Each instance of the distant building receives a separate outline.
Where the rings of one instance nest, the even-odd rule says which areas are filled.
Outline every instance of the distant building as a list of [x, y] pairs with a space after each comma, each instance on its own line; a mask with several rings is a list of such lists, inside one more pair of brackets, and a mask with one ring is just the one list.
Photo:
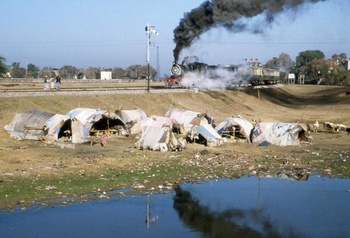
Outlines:
[[111, 80], [112, 78], [112, 72], [110, 71], [101, 71], [101, 75], [100, 73], [101, 77], [100, 76], [101, 80]]
[[350, 60], [349, 59], [345, 61], [345, 67], [348, 72], [350, 69]]

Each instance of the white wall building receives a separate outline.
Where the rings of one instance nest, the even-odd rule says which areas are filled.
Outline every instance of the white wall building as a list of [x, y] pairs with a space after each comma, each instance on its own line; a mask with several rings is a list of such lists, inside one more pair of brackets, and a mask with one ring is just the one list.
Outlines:
[[112, 72], [110, 71], [101, 71], [101, 72], [100, 76], [101, 80], [111, 80], [112, 78]]
[[348, 70], [349, 72], [350, 68], [350, 59], [348, 59], [347, 61], [346, 59], [345, 66], [346, 70]]

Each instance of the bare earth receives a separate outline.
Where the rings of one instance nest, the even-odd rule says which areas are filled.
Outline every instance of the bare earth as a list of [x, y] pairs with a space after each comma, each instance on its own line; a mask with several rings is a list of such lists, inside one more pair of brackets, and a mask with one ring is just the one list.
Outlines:
[[[141, 151], [134, 148], [137, 138], [116, 136], [108, 138], [106, 148], [98, 145], [83, 144], [74, 146], [70, 144], [58, 145], [49, 145], [39, 141], [18, 141], [10, 137], [4, 129], [0, 129], [0, 184], [15, 178], [27, 179], [39, 176], [43, 178], [59, 177], [72, 174], [94, 173], [108, 169], [112, 169], [116, 171], [134, 170], [139, 171], [155, 163], [161, 165], [175, 159], [185, 166], [191, 167], [197, 166], [199, 173], [176, 178], [179, 180], [237, 176], [251, 174], [288, 173], [299, 178], [305, 174], [315, 172], [323, 174], [346, 177], [350, 177], [350, 135], [347, 131], [335, 132], [324, 131], [321, 127], [321, 132], [312, 132], [313, 143], [303, 143], [299, 146], [280, 147], [271, 145], [264, 147], [242, 141], [231, 141], [219, 147], [207, 147], [197, 144], [187, 144], [185, 151], [177, 152]], [[321, 124], [326, 121], [343, 124], [350, 128], [350, 95], [345, 95], [350, 87], [340, 87], [309, 85], [285, 85], [277, 88], [259, 89], [260, 100], [257, 89], [243, 89], [239, 91], [204, 91], [196, 92], [189, 90], [182, 92], [130, 94], [95, 95], [75, 95], [28, 97], [0, 97], [0, 124], [2, 128], [10, 122], [16, 113], [20, 113], [28, 109], [33, 109], [64, 114], [76, 107], [98, 108], [110, 110], [142, 108], [148, 115], [162, 116], [171, 108], [184, 108], [195, 111], [206, 112], [218, 122], [227, 117], [239, 115], [248, 120], [255, 119], [263, 121], [296, 122], [313, 124], [317, 119]], [[136, 186], [134, 181], [130, 181], [122, 186]], [[170, 181], [158, 181], [160, 185]], [[173, 178], [172, 182], [178, 182]]]

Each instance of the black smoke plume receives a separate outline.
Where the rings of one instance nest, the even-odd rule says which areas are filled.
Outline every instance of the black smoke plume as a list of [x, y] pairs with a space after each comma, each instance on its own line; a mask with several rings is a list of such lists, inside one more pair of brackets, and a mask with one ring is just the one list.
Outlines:
[[[244, 19], [248, 19], [261, 14], [264, 14], [266, 23], [272, 23], [275, 15], [288, 9], [297, 7], [305, 3], [315, 3], [327, 0], [214, 0], [203, 2], [200, 6], [183, 15], [185, 17], [181, 19], [179, 24], [174, 31], [174, 41], [176, 45], [175, 49], [173, 50], [175, 63], [177, 62], [181, 50], [185, 48], [190, 47], [194, 40], [198, 39], [200, 35], [214, 27], [222, 26], [231, 31], [236, 32], [242, 32], [247, 30], [247, 24], [239, 20]], [[251, 32], [256, 33], [262, 32], [262, 29], [255, 29]]]

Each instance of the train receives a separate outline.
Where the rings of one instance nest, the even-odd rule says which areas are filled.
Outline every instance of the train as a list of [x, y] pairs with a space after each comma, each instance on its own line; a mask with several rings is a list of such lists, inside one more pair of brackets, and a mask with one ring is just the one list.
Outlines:
[[181, 82], [186, 75], [186, 74], [191, 72], [201, 76], [215, 80], [219, 80], [223, 77], [221, 72], [227, 72], [224, 77], [232, 77], [232, 86], [243, 85], [253, 86], [262, 85], [268, 85], [277, 84], [280, 79], [280, 72], [275, 69], [263, 67], [261, 64], [255, 63], [251, 63], [244, 65], [209, 65], [205, 63], [200, 62], [196, 62], [188, 63], [184, 60], [181, 64], [173, 63], [171, 70], [171, 75], [165, 78], [165, 84], [167, 88], [176, 87], [182, 87]]

